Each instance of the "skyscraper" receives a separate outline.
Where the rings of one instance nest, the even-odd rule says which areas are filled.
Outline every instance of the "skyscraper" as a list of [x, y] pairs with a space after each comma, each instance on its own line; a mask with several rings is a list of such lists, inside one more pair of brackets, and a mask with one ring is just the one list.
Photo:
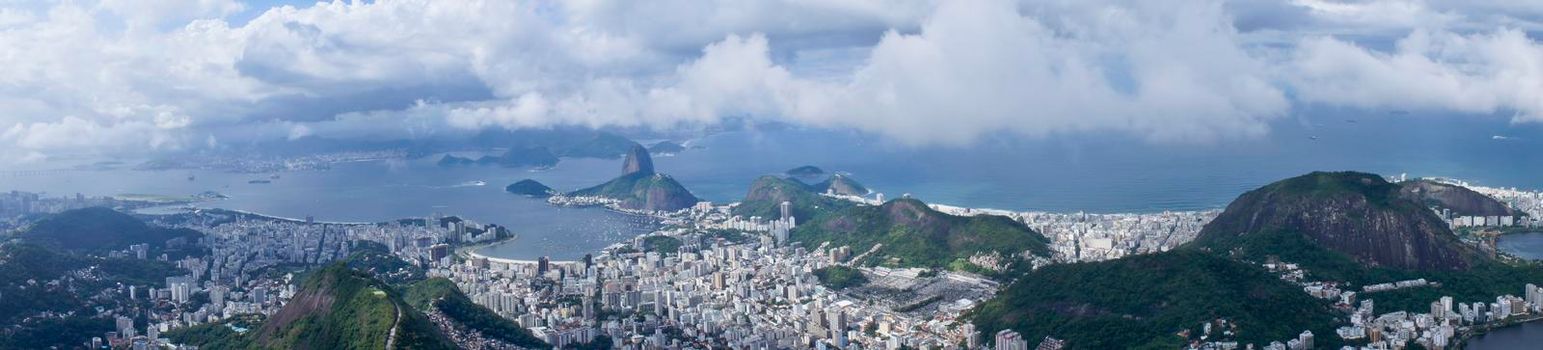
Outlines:
[[998, 332], [995, 336], [995, 350], [1027, 350], [1027, 341], [1022, 338], [1020, 334], [1011, 330], [1005, 329]]

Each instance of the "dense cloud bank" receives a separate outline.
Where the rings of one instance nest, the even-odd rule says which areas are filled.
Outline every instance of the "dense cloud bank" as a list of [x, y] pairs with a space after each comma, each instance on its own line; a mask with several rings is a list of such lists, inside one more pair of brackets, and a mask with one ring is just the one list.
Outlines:
[[558, 126], [671, 128], [708, 126], [729, 118], [866, 131], [909, 144], [967, 144], [992, 133], [1033, 138], [1051, 134], [1118, 133], [1155, 142], [1206, 142], [1266, 135], [1271, 121], [1289, 116], [1296, 105], [1319, 104], [1372, 109], [1427, 110], [1482, 117], [1507, 114], [1516, 122], [1543, 122], [1543, 45], [1538, 42], [1543, 5], [1510, 1], [1316, 0], [1276, 1], [1005, 1], [754, 0], [570, 1], [385, 0], [369, 3], [322, 3], [264, 8], [229, 0], [9, 3], [0, 11], [0, 163], [39, 160], [55, 154], [104, 154], [218, 148], [223, 144], [305, 137], [418, 137], [491, 128], [538, 128]]

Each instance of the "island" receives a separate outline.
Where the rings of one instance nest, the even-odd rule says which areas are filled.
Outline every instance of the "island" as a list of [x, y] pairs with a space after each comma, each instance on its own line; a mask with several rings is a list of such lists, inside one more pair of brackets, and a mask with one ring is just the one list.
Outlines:
[[541, 183], [531, 179], [523, 179], [505, 187], [506, 192], [531, 197], [538, 197], [543, 198], [548, 197], [556, 193], [553, 189]]
[[674, 211], [689, 208], [700, 200], [678, 182], [668, 175], [656, 173], [648, 151], [640, 145], [634, 145], [628, 152], [624, 161], [622, 175], [606, 183], [564, 194], [565, 197], [598, 198], [615, 202], [620, 208], [633, 210], [652, 211]]

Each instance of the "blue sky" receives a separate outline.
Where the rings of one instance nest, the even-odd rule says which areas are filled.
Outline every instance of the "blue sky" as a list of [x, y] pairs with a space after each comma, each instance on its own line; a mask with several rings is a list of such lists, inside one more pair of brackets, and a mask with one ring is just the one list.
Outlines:
[[0, 2], [0, 46], [24, 55], [0, 55], [0, 158], [0, 164], [41, 161], [63, 155], [116, 155], [220, 149], [225, 145], [306, 137], [385, 138], [455, 136], [489, 128], [618, 127], [670, 130], [710, 127], [728, 118], [820, 128], [858, 130], [916, 146], [970, 144], [987, 135], [1033, 138], [1064, 134], [1118, 135], [1153, 143], [1217, 143], [1268, 136], [1271, 124], [1309, 106], [1432, 111], [1459, 118], [1504, 118], [1516, 123], [1543, 122], [1543, 44], [1538, 43], [1543, 3], [1494, 0], [1200, 0], [1169, 2], [1122, 0], [961, 0], [957, 1], [793, 0], [530, 1], [398, 0], [358, 3], [213, 0], [101, 0]]

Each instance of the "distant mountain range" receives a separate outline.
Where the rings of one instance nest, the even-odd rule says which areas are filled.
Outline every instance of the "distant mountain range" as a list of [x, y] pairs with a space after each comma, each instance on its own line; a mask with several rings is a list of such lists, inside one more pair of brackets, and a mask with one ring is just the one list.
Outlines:
[[562, 157], [616, 159], [638, 144], [619, 135], [602, 132], [594, 132], [588, 135], [576, 135], [572, 138], [559, 138], [537, 137], [509, 140], [504, 144], [490, 146], [507, 149], [502, 154], [474, 159], [446, 154], [436, 163], [442, 167], [452, 167], [478, 165], [493, 165], [505, 167], [548, 167], [557, 165]]

